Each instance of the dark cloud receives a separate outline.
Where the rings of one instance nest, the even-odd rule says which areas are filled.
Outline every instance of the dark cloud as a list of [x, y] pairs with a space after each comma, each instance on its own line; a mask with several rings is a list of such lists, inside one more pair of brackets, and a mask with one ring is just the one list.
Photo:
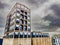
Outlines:
[[49, 0], [27, 0], [27, 3], [31, 6], [34, 8], [32, 9], [40, 7], [43, 3], [47, 2]]
[[52, 9], [57, 16], [60, 16], [60, 4], [54, 4], [49, 8]]
[[4, 18], [2, 17], [0, 17], [0, 27], [4, 27], [5, 22], [4, 24]]
[[0, 9], [2, 9], [6, 7], [8, 5], [6, 3], [2, 3], [0, 0]]

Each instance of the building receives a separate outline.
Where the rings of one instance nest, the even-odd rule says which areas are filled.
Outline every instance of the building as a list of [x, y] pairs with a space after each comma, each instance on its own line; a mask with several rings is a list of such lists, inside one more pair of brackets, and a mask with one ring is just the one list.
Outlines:
[[48, 33], [44, 33], [38, 32], [32, 32], [32, 40], [31, 44], [34, 45], [52, 45], [52, 39], [49, 35]]
[[60, 34], [55, 34], [53, 37], [53, 42], [52, 40], [53, 44], [54, 45], [60, 45]]
[[[23, 44], [25, 45], [28, 45], [28, 44], [30, 45], [31, 44], [31, 15], [30, 15], [30, 9], [28, 8], [24, 5], [17, 3], [14, 6], [10, 12], [7, 17], [7, 20], [6, 21], [5, 35], [4, 38], [5, 40], [9, 40], [4, 42], [9, 42], [9, 41], [12, 41], [13, 42], [13, 45], [23, 45]], [[16, 44], [15, 44], [15, 42], [18, 42], [19, 44], [16, 43]], [[4, 43], [4, 45], [9, 45]], [[29, 43], [27, 43], [29, 41]], [[25, 42], [25, 44], [23, 42]], [[21, 42], [20, 41], [21, 40]], [[22, 38], [22, 39], [21, 38]], [[10, 40], [9, 39], [10, 39]], [[27, 41], [27, 42], [26, 42]], [[21, 42], [22, 42], [22, 43]], [[9, 44], [10, 44], [10, 43]], [[20, 43], [21, 43], [21, 44]], [[23, 43], [23, 44], [22, 43]], [[30, 43], [30, 44], [29, 44]], [[11, 45], [12, 45], [12, 44]]]
[[[3, 39], [3, 45], [51, 45], [52, 44], [51, 41], [52, 43], [50, 36], [49, 38], [49, 34], [48, 33], [34, 32], [35, 31], [31, 32], [31, 20], [30, 9], [28, 8], [24, 5], [17, 3], [16, 3], [8, 15], [7, 18], [6, 22], [5, 35]], [[44, 40], [44, 44], [43, 42]], [[35, 43], [35, 41], [36, 41], [36, 42]]]

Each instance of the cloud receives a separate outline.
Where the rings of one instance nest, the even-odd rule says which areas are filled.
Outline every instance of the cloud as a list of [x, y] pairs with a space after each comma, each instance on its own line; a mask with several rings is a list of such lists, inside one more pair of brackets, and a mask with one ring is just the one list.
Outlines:
[[0, 9], [4, 9], [7, 5], [7, 4], [0, 1]]

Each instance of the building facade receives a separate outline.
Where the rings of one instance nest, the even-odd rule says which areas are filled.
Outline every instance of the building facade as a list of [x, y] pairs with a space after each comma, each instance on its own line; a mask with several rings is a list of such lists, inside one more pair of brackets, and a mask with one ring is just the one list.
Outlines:
[[[9, 38], [7, 37], [14, 38], [12, 37], [17, 38], [23, 38], [30, 37], [31, 31], [31, 22], [30, 13], [30, 9], [29, 9], [24, 5], [18, 3], [17, 2], [11, 11], [8, 15], [7, 18], [7, 22], [6, 20], [7, 24], [6, 22], [5, 36], [5, 37]], [[27, 34], [28, 34], [28, 35], [27, 36]]]
[[60, 34], [56, 35], [53, 36], [53, 42], [52, 40], [53, 44], [54, 45], [60, 45]]
[[[31, 32], [31, 20], [30, 9], [28, 8], [24, 5], [17, 3], [16, 3], [10, 12], [7, 17], [6, 23], [5, 34], [3, 41], [3, 45], [52, 45], [52, 42], [51, 38], [50, 38], [48, 33], [34, 32], [35, 31]], [[43, 44], [43, 42], [44, 42], [44, 43]]]

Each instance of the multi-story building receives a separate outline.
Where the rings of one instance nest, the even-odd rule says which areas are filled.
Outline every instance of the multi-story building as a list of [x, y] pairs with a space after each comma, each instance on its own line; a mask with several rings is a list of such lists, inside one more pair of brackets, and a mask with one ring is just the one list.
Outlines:
[[54, 45], [60, 45], [60, 34], [55, 34], [52, 39], [54, 40], [52, 40], [53, 44]]
[[[13, 45], [20, 45], [20, 44], [17, 44], [17, 43], [15, 44], [16, 41], [19, 43], [21, 43], [22, 42], [24, 45], [28, 45], [29, 44], [29, 45], [31, 44], [31, 15], [30, 15], [30, 9], [25, 6], [26, 6], [18, 3], [16, 3], [10, 12], [7, 17], [7, 20], [6, 21], [5, 35], [4, 38], [8, 39], [7, 38], [10, 38], [11, 40], [13, 40]], [[4, 43], [4, 45], [9, 45]], [[26, 43], [26, 41], [28, 42], [29, 41], [29, 43]], [[26, 44], [23, 43], [24, 41]], [[22, 40], [21, 38], [23, 38]], [[27, 38], [26, 40], [25, 38]], [[8, 42], [10, 41], [8, 40]], [[19, 40], [18, 42], [17, 40]], [[14, 38], [14, 39], [11, 39]], [[16, 40], [16, 39], [18, 39]], [[22, 41], [20, 42], [20, 41]], [[19, 38], [19, 39], [18, 38]], [[10, 44], [10, 43], [9, 43]], [[30, 44], [29, 43], [30, 43]], [[21, 45], [22, 45], [22, 44]]]
[[3, 41], [3, 45], [51, 45], [52, 44], [51, 41], [52, 43], [50, 36], [49, 38], [49, 34], [48, 33], [34, 32], [35, 31], [31, 32], [31, 20], [30, 9], [28, 8], [24, 5], [17, 3], [16, 3], [10, 12], [7, 17], [6, 23], [5, 34]]
[[[30, 9], [29, 9], [24, 5], [17, 3], [15, 5], [9, 14], [8, 14], [6, 22], [7, 22], [6, 25], [5, 34], [6, 36], [4, 37], [7, 37], [14, 38], [12, 37], [17, 38], [23, 38], [30, 37], [31, 29], [31, 22], [30, 13]], [[27, 34], [28, 32], [28, 36]]]

